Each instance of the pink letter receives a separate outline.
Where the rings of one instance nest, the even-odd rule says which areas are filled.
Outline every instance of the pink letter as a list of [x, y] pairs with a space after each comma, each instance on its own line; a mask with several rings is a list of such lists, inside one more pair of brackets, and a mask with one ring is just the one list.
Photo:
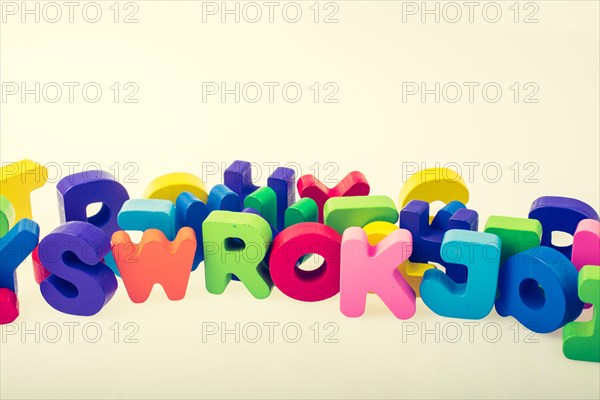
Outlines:
[[375, 292], [398, 319], [407, 319], [413, 316], [416, 310], [415, 299], [415, 293], [399, 271], [397, 267], [408, 259], [412, 251], [412, 237], [409, 231], [401, 229], [392, 232], [375, 246], [369, 245], [366, 234], [362, 228], [354, 227], [346, 229], [342, 239], [341, 260], [340, 307], [342, 313], [349, 317], [359, 317], [364, 313], [367, 293]]
[[[579, 222], [576, 229], [573, 239], [573, 243], [571, 261], [578, 271], [585, 265], [600, 265], [600, 222], [592, 219], [586, 219]], [[591, 308], [591, 304], [585, 303], [584, 308]]]

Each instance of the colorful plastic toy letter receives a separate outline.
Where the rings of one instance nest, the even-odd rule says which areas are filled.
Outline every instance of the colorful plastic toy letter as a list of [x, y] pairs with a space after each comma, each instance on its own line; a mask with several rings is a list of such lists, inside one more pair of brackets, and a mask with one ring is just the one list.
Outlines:
[[117, 231], [112, 238], [112, 251], [122, 277], [124, 285], [131, 300], [135, 303], [144, 303], [148, 298], [154, 285], [158, 283], [162, 286], [169, 300], [180, 300], [184, 298], [187, 288], [197, 244], [193, 228], [183, 227], [179, 231], [174, 241], [170, 242], [161, 230], [155, 229], [149, 229], [145, 231], [139, 244], [133, 243], [126, 231]]
[[[272, 212], [277, 215], [272, 220], [277, 220], [277, 224], [273, 224], [268, 218], [267, 221], [272, 225], [273, 231], [280, 231], [284, 226], [284, 214], [286, 209], [294, 203], [295, 199], [295, 192], [294, 188], [295, 176], [295, 170], [284, 167], [277, 167], [267, 180], [267, 186], [275, 192], [276, 206]], [[260, 210], [252, 206], [248, 206], [245, 201], [248, 196], [261, 188], [253, 184], [252, 179], [252, 167], [251, 163], [246, 161], [236, 160], [224, 171], [224, 184], [239, 196], [240, 202], [240, 208], [245, 207], [251, 207]]]
[[230, 189], [230, 188], [223, 184], [216, 184], [211, 190], [209, 194], [207, 204], [207, 208], [209, 213], [217, 210], [230, 211], [241, 212], [241, 202], [238, 195]]
[[12, 227], [16, 221], [15, 220], [16, 218], [14, 208], [12, 204], [6, 197], [0, 195], [0, 237], [4, 236]]
[[509, 257], [540, 245], [542, 231], [542, 227], [539, 221], [534, 219], [498, 216], [490, 216], [487, 221], [484, 232], [496, 235], [500, 238], [501, 244], [501, 258], [500, 265], [502, 266]]
[[278, 231], [284, 230], [284, 215], [288, 207], [295, 203], [295, 172], [293, 169], [282, 167], [278, 167], [267, 180], [267, 186], [275, 192], [277, 200], [276, 211], [277, 209], [277, 225], [273, 227]]
[[[280, 233], [274, 240], [269, 261], [271, 276], [275, 284], [283, 293], [292, 298], [300, 301], [313, 302], [325, 300], [339, 293], [340, 285], [340, 249], [342, 236], [333, 229], [320, 223], [307, 222], [293, 225]], [[324, 258], [324, 263], [317, 269], [310, 271], [300, 269], [298, 265], [307, 254], [318, 254]]]
[[23, 218], [32, 218], [31, 202], [30, 197], [31, 192], [41, 187], [46, 183], [48, 176], [47, 168], [38, 163], [30, 160], [22, 160], [17, 162], [6, 165], [0, 168], [0, 182], [2, 185], [2, 190], [1, 194], [7, 198], [12, 203], [15, 213], [15, 222]]
[[176, 213], [176, 226], [178, 231], [184, 227], [189, 227], [193, 229], [197, 243], [195, 254], [192, 267], [192, 271], [194, 271], [204, 259], [204, 250], [202, 244], [203, 240], [202, 231], [202, 224], [208, 215], [207, 205], [190, 192], [183, 192], [178, 197], [176, 201], [175, 211]]
[[305, 175], [300, 178], [297, 183], [298, 192], [301, 198], [311, 198], [316, 202], [318, 209], [318, 221], [322, 223], [324, 219], [323, 211], [325, 203], [331, 198], [338, 197], [365, 196], [369, 195], [370, 187], [366, 177], [360, 172], [354, 171], [346, 175], [334, 188], [328, 188], [313, 175]]
[[33, 267], [34, 279], [38, 285], [51, 275], [51, 274], [42, 264], [39, 258], [39, 246], [32, 251], [32, 261]]
[[598, 315], [600, 304], [600, 266], [594, 265], [590, 265], [582, 268], [579, 274], [578, 281], [579, 295], [582, 300], [594, 304], [594, 313], [591, 321], [581, 322], [572, 322], [566, 325], [563, 330], [563, 353], [568, 358], [576, 360], [596, 362], [600, 362], [600, 316]]
[[[57, 184], [60, 218], [61, 223], [72, 221], [88, 222], [103, 230], [109, 238], [116, 231], [120, 229], [117, 220], [117, 216], [123, 205], [129, 198], [128, 192], [122, 184], [115, 180], [113, 175], [104, 171], [94, 170], [74, 174], [65, 177]], [[87, 206], [94, 203], [102, 203], [100, 211], [95, 215], [87, 217]]]
[[17, 222], [4, 236], [0, 237], [0, 324], [7, 324], [12, 322], [19, 316], [19, 305], [17, 295], [16, 269], [37, 245], [39, 237], [39, 226], [32, 220], [25, 218]]
[[250, 162], [240, 160], [236, 160], [225, 170], [223, 180], [225, 185], [238, 195], [240, 202], [240, 209], [246, 196], [256, 191], [259, 187], [253, 184], [252, 179], [252, 171]]
[[170, 200], [150, 199], [133, 199], [126, 201], [118, 215], [118, 222], [121, 230], [133, 230], [144, 231], [148, 229], [157, 229], [163, 232], [168, 240], [174, 240], [176, 233], [176, 213], [174, 204]]
[[[432, 269], [436, 269], [434, 265], [426, 263], [414, 263], [407, 259], [406, 261], [398, 266], [398, 269], [404, 278], [409, 284], [415, 293], [416, 297], [420, 297], [420, 287], [425, 271]], [[368, 239], [370, 245], [374, 246], [377, 244], [392, 232], [399, 229], [398, 226], [392, 223], [379, 221], [375, 221], [370, 223], [363, 227]], [[412, 234], [411, 236], [411, 244], [412, 242]]]
[[[438, 219], [436, 225], [446, 229], [439, 229], [429, 224], [429, 203], [417, 200], [412, 200], [400, 213], [400, 228], [406, 229], [411, 232], [413, 239], [413, 249], [410, 261], [416, 263], [426, 263], [433, 262], [441, 264], [446, 268], [446, 275], [457, 283], [464, 283], [467, 279], [467, 267], [463, 265], [447, 263], [442, 259], [440, 251], [444, 234], [449, 230], [455, 229], [476, 231], [478, 224], [478, 215], [476, 211], [464, 208], [457, 208], [452, 217], [445, 221], [445, 217]], [[454, 204], [449, 204], [441, 211], [445, 214], [449, 209], [454, 208]], [[437, 216], [432, 220], [436, 220]]]
[[352, 197], [335, 197], [328, 200], [324, 206], [324, 221], [326, 225], [331, 227], [337, 231], [340, 235], [349, 227], [363, 227], [371, 222], [378, 221], [383, 221], [393, 223], [398, 222], [398, 212], [392, 199], [386, 196], [354, 196]]
[[0, 288], [0, 325], [9, 324], [13, 322], [18, 318], [19, 314], [19, 304], [18, 299], [16, 293], [8, 289], [4, 288]]
[[[174, 204], [170, 200], [154, 199], [130, 199], [124, 203], [117, 217], [118, 224], [120, 230], [141, 231], [145, 231], [149, 229], [157, 229], [163, 232], [168, 240], [172, 241], [175, 237], [176, 231], [176, 213]], [[114, 271], [115, 275], [120, 276], [120, 272], [111, 252], [106, 255], [104, 262]]]
[[214, 294], [222, 294], [231, 280], [233, 274], [239, 278], [252, 295], [256, 298], [262, 299], [269, 296], [273, 284], [266, 264], [264, 259], [272, 240], [271, 227], [261, 216], [247, 212], [213, 211], [203, 223], [203, 228], [205, 263], [205, 278], [207, 291]]
[[285, 229], [293, 225], [304, 222], [318, 222], [318, 209], [315, 201], [309, 198], [303, 198], [298, 201], [289, 207], [285, 212], [284, 218], [285, 220]]
[[545, 196], [537, 199], [533, 202], [529, 214], [529, 218], [539, 220], [543, 229], [541, 243], [542, 246], [552, 247], [560, 252], [568, 258], [571, 258], [572, 249], [572, 245], [566, 246], [557, 246], [552, 243], [552, 233], [555, 231], [565, 232], [572, 235], [575, 233], [578, 223], [585, 219], [600, 220], [599, 216], [594, 209], [587, 204], [579, 200], [565, 197], [549, 196]]
[[117, 288], [117, 280], [113, 273], [101, 260], [110, 250], [110, 240], [103, 230], [89, 223], [78, 221], [71, 221], [57, 227], [40, 242], [39, 249], [39, 257], [41, 262], [51, 275], [41, 283], [40, 288], [42, 296], [53, 308], [64, 313], [83, 316], [89, 316], [98, 313], [112, 298]]
[[159, 199], [168, 200], [175, 203], [178, 196], [183, 192], [190, 192], [206, 204], [208, 197], [208, 191], [205, 183], [198, 177], [192, 174], [179, 172], [163, 175], [155, 179], [148, 185], [143, 194], [143, 198], [148, 199]]
[[272, 228], [272, 230], [276, 230], [278, 225], [277, 222], [277, 214], [278, 214], [276, 193], [270, 187], [261, 187], [254, 192], [246, 196], [244, 200], [244, 208], [251, 208], [257, 211], [269, 224]]
[[560, 252], [549, 247], [541, 246], [513, 256], [508, 259], [500, 271], [498, 288], [500, 296], [496, 301], [496, 309], [499, 315], [506, 317], [512, 315], [529, 330], [540, 333], [548, 333], [554, 331], [577, 318], [583, 309], [583, 304], [578, 296], [577, 276], [578, 272], [571, 262]]
[[9, 289], [16, 293], [17, 292], [16, 277], [16, 268], [25, 260], [38, 244], [40, 230], [38, 224], [30, 219], [24, 218], [17, 222], [8, 233], [0, 238], [0, 287]]
[[356, 227], [350, 227], [343, 233], [341, 255], [340, 308], [342, 313], [349, 317], [359, 317], [364, 314], [367, 293], [372, 292], [378, 295], [395, 316], [400, 319], [407, 319], [412, 317], [416, 310], [415, 293], [397, 268], [407, 260], [412, 248], [412, 239], [409, 231], [401, 229], [393, 231], [376, 245], [371, 246], [363, 229]]
[[[586, 219], [581, 221], [578, 225], [573, 239], [573, 243], [571, 261], [579, 272], [584, 265], [600, 265], [600, 222], [592, 219]], [[590, 308], [591, 304], [588, 303], [584, 304], [584, 308]]]
[[574, 234], [571, 261], [579, 272], [584, 265], [600, 265], [600, 222], [592, 219], [585, 219], [579, 223]]
[[464, 265], [469, 269], [466, 283], [457, 283], [440, 270], [430, 270], [425, 273], [421, 286], [421, 295], [424, 303], [433, 311], [439, 315], [452, 318], [479, 319], [483, 318], [489, 314], [494, 305], [498, 280], [501, 249], [500, 239], [495, 235], [487, 233], [464, 230], [450, 230], [444, 234], [441, 249], [441, 257], [445, 262]]
[[448, 203], [435, 214], [435, 216], [430, 216], [429, 218], [431, 222], [430, 224], [432, 228], [447, 231], [449, 222], [452, 217], [458, 210], [462, 209], [466, 209], [465, 205], [459, 201], [454, 200]]
[[402, 187], [399, 196], [399, 208], [402, 209], [410, 202], [414, 200], [420, 200], [429, 203], [436, 201], [441, 201], [447, 204], [455, 200], [467, 205], [469, 198], [469, 192], [463, 179], [456, 171], [446, 168], [429, 168], [417, 172], [409, 177]]

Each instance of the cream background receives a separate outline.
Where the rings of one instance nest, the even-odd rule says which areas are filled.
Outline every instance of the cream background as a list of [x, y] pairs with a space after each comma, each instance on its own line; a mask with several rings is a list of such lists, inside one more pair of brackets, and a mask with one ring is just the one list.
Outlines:
[[[139, 197], [148, 181], [164, 173], [182, 170], [202, 175], [202, 163], [225, 163], [242, 158], [259, 164], [296, 162], [306, 174], [312, 164], [337, 163], [337, 180], [354, 168], [365, 173], [374, 193], [397, 198], [402, 182], [402, 163], [499, 163], [504, 178], [492, 184], [479, 173], [472, 177], [470, 206], [479, 212], [481, 228], [490, 214], [526, 216], [532, 200], [545, 194], [577, 197], [599, 209], [599, 5], [597, 1], [539, 1], [538, 24], [513, 23], [508, 13], [498, 24], [485, 23], [477, 13], [475, 23], [420, 23], [415, 16], [403, 24], [401, 1], [339, 1], [338, 24], [313, 24], [308, 14], [298, 23], [220, 23], [215, 17], [203, 24], [201, 1], [139, 1], [138, 24], [113, 24], [108, 13], [99, 23], [22, 23], [13, 16], [0, 27], [0, 77], [3, 82], [98, 82], [106, 90], [98, 104], [62, 101], [56, 104], [11, 99], [1, 103], [1, 162], [30, 158], [42, 163], [66, 164], [95, 162], [104, 168], [131, 162], [139, 166], [134, 183], [125, 183], [132, 197]], [[19, 268], [20, 323], [31, 329], [35, 323], [96, 322], [104, 329], [101, 342], [90, 344], [77, 335], [74, 343], [36, 343], [29, 335], [24, 343], [13, 335], [0, 343], [0, 398], [218, 398], [256, 397], [500, 398], [598, 398], [600, 394], [600, 365], [564, 359], [561, 350], [561, 332], [536, 336], [538, 343], [512, 343], [512, 318], [502, 319], [494, 313], [480, 323], [497, 322], [502, 328], [502, 339], [493, 345], [478, 335], [473, 342], [437, 343], [429, 337], [424, 343], [414, 338], [401, 343], [403, 325], [376, 299], [370, 299], [365, 317], [348, 320], [339, 312], [338, 297], [316, 304], [297, 303], [275, 290], [269, 300], [255, 301], [240, 285], [232, 284], [223, 296], [208, 295], [200, 272], [193, 273], [185, 300], [170, 303], [158, 289], [147, 303], [131, 304], [121, 284], [115, 297], [99, 315], [88, 319], [59, 314], [44, 302], [33, 279], [29, 259]], [[202, 103], [201, 89], [203, 82], [298, 81], [306, 91], [299, 103]], [[498, 82], [505, 91], [499, 103], [461, 101], [456, 104], [401, 100], [402, 81], [422, 82]], [[247, 323], [298, 322], [305, 335], [294, 345], [277, 336], [274, 343], [201, 342], [202, 322]], [[33, 194], [34, 217], [45, 235], [58, 224], [54, 181]], [[112, 103], [108, 89], [113, 82], [136, 82], [140, 89], [137, 104]], [[514, 82], [536, 82], [540, 88], [537, 104], [513, 103], [508, 87]], [[339, 104], [312, 103], [308, 87], [314, 82], [337, 82]], [[309, 325], [337, 322], [339, 344], [313, 344]], [[109, 326], [133, 321], [140, 327], [137, 344], [113, 343]], [[514, 182], [510, 166], [517, 162], [538, 164], [537, 183]], [[419, 303], [417, 314], [408, 323], [449, 323]], [[207, 178], [210, 187], [220, 181], [218, 175]], [[299, 2], [306, 13], [312, 2]], [[511, 2], [498, 2], [506, 13]], [[99, 2], [106, 13], [111, 2]], [[258, 181], [265, 184], [267, 172]]]

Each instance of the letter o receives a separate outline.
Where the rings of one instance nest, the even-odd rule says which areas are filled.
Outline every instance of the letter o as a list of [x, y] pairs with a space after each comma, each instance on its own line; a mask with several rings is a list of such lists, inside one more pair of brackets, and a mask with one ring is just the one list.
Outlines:
[[[297, 300], [309, 302], [326, 300], [340, 292], [340, 253], [342, 236], [330, 227], [319, 223], [307, 222], [294, 225], [284, 230], [274, 239], [269, 262], [271, 276], [274, 283], [284, 294]], [[311, 271], [303, 271], [297, 265], [298, 259], [292, 258], [287, 250], [292, 245], [299, 258], [304, 255], [316, 253], [324, 258], [323, 266]]]

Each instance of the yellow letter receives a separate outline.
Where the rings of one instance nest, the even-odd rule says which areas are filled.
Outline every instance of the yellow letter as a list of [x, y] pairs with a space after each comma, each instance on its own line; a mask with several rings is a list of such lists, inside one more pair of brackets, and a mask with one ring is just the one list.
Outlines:
[[23, 160], [4, 166], [0, 170], [0, 194], [6, 197], [14, 207], [15, 213], [15, 223], [24, 218], [32, 218], [31, 202], [30, 197], [31, 192], [41, 187], [46, 183], [48, 176], [47, 169], [39, 163], [29, 160]]

